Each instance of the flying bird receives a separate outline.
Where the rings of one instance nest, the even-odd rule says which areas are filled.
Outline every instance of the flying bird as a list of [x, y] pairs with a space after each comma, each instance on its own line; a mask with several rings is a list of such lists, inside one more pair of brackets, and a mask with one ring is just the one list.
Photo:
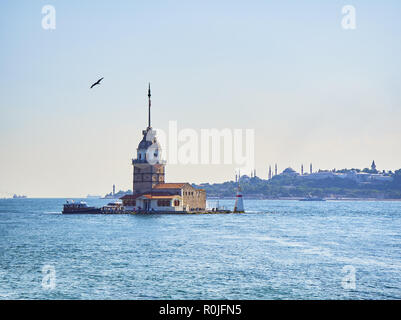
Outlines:
[[90, 89], [91, 89], [95, 86], [100, 84], [100, 82], [104, 79], [102, 76], [102, 78], [98, 80], [98, 81], [91, 85]]

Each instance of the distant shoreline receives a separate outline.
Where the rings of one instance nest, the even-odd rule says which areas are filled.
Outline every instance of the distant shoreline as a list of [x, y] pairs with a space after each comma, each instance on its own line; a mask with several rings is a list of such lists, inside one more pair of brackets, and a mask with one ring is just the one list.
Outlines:
[[[326, 201], [401, 201], [401, 199], [392, 199], [370, 198], [322, 198]], [[304, 197], [290, 197], [268, 198], [258, 197], [248, 196], [244, 195], [244, 200], [289, 200], [291, 201], [304, 199]], [[214, 201], [222, 200], [235, 200], [235, 197], [225, 197], [219, 198], [212, 197], [206, 199], [211, 201], [216, 200]]]
[[[29, 197], [25, 198], [0, 198], [0, 200], [16, 200], [39, 199], [72, 199], [93, 200], [106, 200], [119, 199], [117, 198], [96, 198], [76, 197]], [[401, 199], [392, 199], [370, 198], [322, 198], [326, 201], [367, 201], [388, 202], [401, 201]], [[244, 195], [244, 200], [248, 201], [253, 200], [260, 200], [281, 201], [285, 200], [290, 201], [297, 201], [305, 198], [302, 197], [288, 197], [272, 198], [268, 198], [248, 196]], [[210, 197], [205, 200], [210, 201], [231, 200], [235, 201], [235, 197]]]

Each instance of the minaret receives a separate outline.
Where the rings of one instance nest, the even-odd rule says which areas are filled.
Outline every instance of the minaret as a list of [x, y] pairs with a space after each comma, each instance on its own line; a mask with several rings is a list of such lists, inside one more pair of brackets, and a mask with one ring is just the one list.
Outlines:
[[112, 194], [114, 197], [115, 193], [115, 185], [113, 183], [113, 190]]
[[313, 172], [312, 167], [312, 162], [310, 165], [310, 174], [314, 173]]
[[305, 174], [304, 173], [303, 163], [301, 166], [301, 175]]
[[272, 177], [272, 172], [271, 165], [269, 165], [268, 177], [269, 181]]
[[240, 171], [239, 174], [238, 184], [236, 197], [235, 204], [233, 212], [236, 213], [244, 213], [244, 207], [242, 193], [240, 185]]
[[277, 170], [277, 164], [275, 164], [275, 174], [276, 176], [278, 171]]

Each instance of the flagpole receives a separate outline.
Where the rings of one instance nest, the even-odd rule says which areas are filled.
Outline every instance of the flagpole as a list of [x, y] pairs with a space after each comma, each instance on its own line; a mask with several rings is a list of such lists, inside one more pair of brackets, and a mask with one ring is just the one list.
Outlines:
[[151, 93], [150, 84], [149, 82], [148, 95], [148, 128], [151, 128], [151, 109], [150, 111], [151, 107]]

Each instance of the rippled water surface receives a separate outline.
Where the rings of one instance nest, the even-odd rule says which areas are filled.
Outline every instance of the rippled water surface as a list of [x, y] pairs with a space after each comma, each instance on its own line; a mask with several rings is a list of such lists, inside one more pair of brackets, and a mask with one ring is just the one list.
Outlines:
[[[250, 200], [244, 202], [248, 213], [235, 215], [60, 215], [60, 211], [65, 199], [10, 199], [0, 201], [0, 299], [401, 299], [401, 202], [313, 202]], [[44, 265], [55, 269], [55, 286], [52, 290], [42, 286]], [[108, 200], [88, 200], [88, 204], [103, 205]], [[352, 285], [352, 271], [355, 270], [355, 289], [348, 288]], [[226, 200], [219, 203], [232, 207], [234, 201]], [[351, 281], [346, 283], [347, 275]]]

